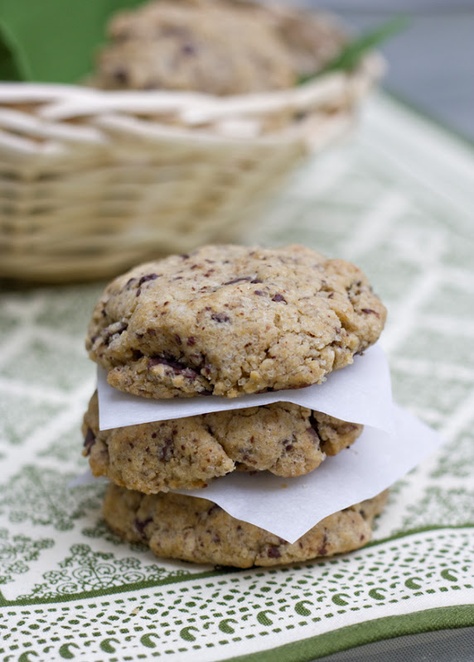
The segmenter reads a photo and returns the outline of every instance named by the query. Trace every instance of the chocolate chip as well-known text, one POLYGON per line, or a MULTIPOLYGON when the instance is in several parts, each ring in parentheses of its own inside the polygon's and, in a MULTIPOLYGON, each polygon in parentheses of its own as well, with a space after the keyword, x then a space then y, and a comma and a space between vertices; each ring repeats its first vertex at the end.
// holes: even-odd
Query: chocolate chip
POLYGON ((187 43, 182 46, 181 51, 184 54, 190 56, 195 54, 197 50, 195 46, 196 45, 194 45, 190 43, 187 43))
POLYGON ((116 82, 122 85, 127 85, 128 83, 129 78, 128 73, 125 69, 121 68, 119 68, 114 71, 113 70, 112 76, 115 81, 116 82))
POLYGON ((282 302, 286 304, 287 303, 286 300, 282 294, 278 293, 276 293, 272 298, 271 300, 275 302, 282 302))
POLYGON ((315 433, 319 441, 321 438, 321 436, 318 422, 313 413, 312 413, 310 417, 310 423, 312 431, 315 433))
POLYGON ((362 291, 363 287, 363 284, 361 280, 359 280, 352 283, 351 284, 347 290, 347 292, 349 299, 351 299, 360 295, 362 291))
POLYGON ((104 331, 103 340, 104 344, 108 346, 113 339, 124 332, 128 327, 128 323, 123 321, 119 321, 121 322, 116 322, 108 326, 104 331))
POLYGON ((137 517, 134 521, 134 527, 138 533, 139 533, 142 538, 146 538, 145 529, 147 525, 153 521, 153 517, 148 517, 144 520, 139 520, 137 517))
POLYGON ((91 428, 88 428, 85 437, 84 441, 85 455, 87 456, 90 454, 92 446, 94 445, 96 441, 96 437, 91 428))
POLYGON ((227 314, 223 313, 214 313, 211 315, 211 319, 219 323, 221 323, 230 322, 230 318, 227 314))
POLYGON ((323 537, 323 539, 322 543, 317 552, 318 557, 319 556, 326 556, 328 552, 328 548, 327 545, 328 541, 328 537, 326 533, 325 533, 323 537))
POLYGON ((182 370, 183 366, 177 361, 163 356, 156 357, 152 357, 148 360, 147 367, 149 368, 153 367, 157 365, 164 365, 172 368, 177 371, 182 370))
POLYGON ((237 277, 229 281, 224 282, 223 285, 230 285, 235 284, 241 282, 249 282, 253 281, 251 276, 247 276, 245 277, 237 277))
POLYGON ((198 373, 192 368, 184 364, 173 358, 166 357, 162 356, 152 357, 148 360, 147 366, 149 370, 150 369, 158 365, 162 365, 164 366, 178 375, 179 374, 188 379, 193 381, 198 377, 198 373))
POLYGON ((372 309, 366 308, 361 309, 361 311, 365 314, 372 314, 379 318, 380 316, 378 312, 372 309))
POLYGON ((141 277, 138 282, 138 287, 139 287, 144 283, 150 281, 156 280, 159 276, 159 275, 155 273, 151 273, 141 277))
POLYGON ((165 440, 163 444, 159 450, 158 456, 159 460, 165 463, 169 461, 173 457, 174 453, 174 441, 172 437, 170 437, 165 440))
POLYGON ((268 547, 267 554, 268 558, 272 558, 276 559, 281 557, 281 552, 278 546, 276 545, 271 545, 268 547))
POLYGON ((214 504, 208 509, 207 514, 207 516, 209 516, 220 511, 221 511, 221 507, 216 504, 214 504))

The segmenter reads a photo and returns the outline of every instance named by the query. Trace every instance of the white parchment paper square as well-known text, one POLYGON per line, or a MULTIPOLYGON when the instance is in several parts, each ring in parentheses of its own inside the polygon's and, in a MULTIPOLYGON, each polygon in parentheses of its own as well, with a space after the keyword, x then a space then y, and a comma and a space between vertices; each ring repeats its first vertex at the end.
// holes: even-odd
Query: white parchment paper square
POLYGON ((208 499, 216 503, 235 518, 248 522, 273 533, 290 542, 294 542, 325 517, 354 504, 375 496, 387 488, 435 451, 443 441, 437 433, 406 410, 394 405, 393 410, 396 433, 392 434, 367 426, 354 445, 335 456, 327 458, 316 470, 305 476, 290 479, 280 478, 268 473, 253 475, 236 472, 214 481, 202 490, 184 490, 180 493, 208 499))
POLYGON ((361 355, 354 358, 354 363, 330 374, 325 382, 305 388, 272 392, 232 398, 205 396, 156 400, 131 395, 112 388, 108 385, 104 370, 98 370, 99 425, 102 430, 164 420, 182 418, 212 412, 260 406, 276 402, 288 402, 322 412, 345 421, 357 423, 388 431, 393 431, 392 394, 389 367, 385 354, 379 346, 375 345, 361 355))

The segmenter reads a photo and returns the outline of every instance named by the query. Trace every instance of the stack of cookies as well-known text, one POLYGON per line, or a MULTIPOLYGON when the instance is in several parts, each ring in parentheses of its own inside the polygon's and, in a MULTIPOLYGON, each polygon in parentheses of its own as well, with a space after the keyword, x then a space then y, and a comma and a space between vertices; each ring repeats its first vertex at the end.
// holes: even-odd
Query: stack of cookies
POLYGON ((273 249, 209 245, 185 255, 172 256, 137 267, 110 283, 94 309, 86 343, 91 359, 105 370, 110 387, 144 398, 159 399, 221 396, 229 400, 229 410, 100 431, 97 394, 93 395, 84 418, 84 454, 88 456, 92 474, 110 479, 104 503, 104 517, 111 528, 126 540, 145 542, 157 556, 237 567, 265 566, 326 556, 359 548, 370 539, 373 518, 382 510, 386 495, 380 495, 327 517, 293 543, 233 517, 206 498, 206 485, 235 471, 250 472, 255 481, 261 471, 290 479, 316 471, 327 456, 335 455, 356 442, 363 426, 285 402, 232 410, 232 401, 240 396, 321 384, 331 372, 352 364, 354 357, 376 342, 384 326, 387 311, 358 267, 339 259, 331 259, 299 245, 273 249), (202 488, 202 498, 176 492, 202 488))

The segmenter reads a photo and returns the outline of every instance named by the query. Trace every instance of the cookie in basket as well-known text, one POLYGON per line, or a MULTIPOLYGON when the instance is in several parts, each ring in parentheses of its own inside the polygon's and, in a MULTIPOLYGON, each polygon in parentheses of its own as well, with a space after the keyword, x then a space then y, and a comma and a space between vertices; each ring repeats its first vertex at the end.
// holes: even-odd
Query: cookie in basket
POLYGON ((279 403, 258 407, 213 413, 173 420, 148 423, 103 431, 99 430, 97 395, 93 395, 84 418, 83 431, 85 442, 84 454, 88 457, 93 475, 107 477, 116 484, 145 493, 204 487, 213 479, 237 470, 252 471, 268 471, 278 476, 294 477, 306 474, 317 468, 327 455, 334 455, 353 444, 363 430, 361 425, 347 423, 293 404, 279 403))
POLYGON ((189 90, 215 95, 245 94, 295 87, 300 77, 315 74, 338 54, 347 40, 346 34, 334 20, 319 12, 290 9, 279 6, 263 6, 257 3, 226 0, 182 0, 178 3, 161 0, 146 3, 138 8, 115 14, 108 25, 109 42, 101 51, 93 84, 104 89, 189 90))
POLYGON ((263 12, 252 11, 252 7, 241 3, 220 2, 212 0, 188 0, 173 2, 161 1, 146 4, 132 11, 120 13, 112 19, 108 31, 110 42, 100 53, 94 84, 105 89, 141 89, 192 90, 214 95, 226 95, 287 88, 295 84, 296 76, 291 59, 276 31, 263 12))
POLYGON ((179 559, 187 561, 245 568, 253 566, 271 566, 286 563, 304 561, 320 557, 326 557, 360 548, 370 541, 374 517, 383 510, 387 496, 386 492, 329 516, 320 522, 294 543, 290 544, 279 537, 252 525, 233 518, 218 506, 205 499, 170 493, 166 494, 146 495, 110 484, 105 495, 103 511, 106 522, 119 536, 128 541, 146 543, 158 557, 179 559))
POLYGON ((244 394, 301 387, 323 382, 328 374, 353 362, 353 357, 377 341, 385 323, 386 309, 359 268, 346 261, 328 258, 310 249, 296 245, 280 248, 261 248, 232 245, 207 245, 189 254, 170 256, 161 260, 140 265, 111 282, 96 305, 88 330, 86 344, 90 357, 106 370, 109 384, 117 389, 150 398, 188 397, 203 394, 234 397, 244 394))

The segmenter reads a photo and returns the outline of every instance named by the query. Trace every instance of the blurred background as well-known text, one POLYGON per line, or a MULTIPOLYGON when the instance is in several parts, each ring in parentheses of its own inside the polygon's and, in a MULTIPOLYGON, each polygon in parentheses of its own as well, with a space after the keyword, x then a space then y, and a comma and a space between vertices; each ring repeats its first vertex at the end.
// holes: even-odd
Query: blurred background
POLYGON ((474 142, 474 0, 323 0, 286 0, 287 4, 328 9, 338 14, 351 26, 357 29, 363 29, 380 24, 395 14, 402 13, 409 17, 409 27, 400 34, 390 40, 381 48, 390 64, 383 86, 391 92, 466 138, 474 142))
MULTIPOLYGON (((184 252, 203 242, 234 240, 242 231, 239 224, 254 215, 305 153, 307 144, 325 150, 357 116, 353 103, 364 103, 365 97, 355 100, 350 90, 369 90, 373 68, 353 69, 365 85, 355 85, 343 77, 343 92, 326 91, 301 112, 291 105, 276 121, 265 105, 253 110, 251 119, 234 108, 232 115, 210 116, 195 123, 185 101, 173 111, 158 116, 132 108, 118 125, 109 124, 112 104, 84 114, 82 103, 74 104, 69 91, 56 92, 69 107, 61 110, 42 107, 10 98, 0 120, 7 171, 0 208, 0 274, 8 277, 66 279, 107 277, 160 252, 184 252), (55 132, 62 117, 69 133, 65 145, 55 132), (187 123, 184 137, 169 137, 170 127, 187 123), (281 141, 266 143, 265 132, 277 132, 282 121, 281 141), (95 135, 101 125, 100 141, 85 139, 84 127, 95 135), (288 127, 299 137, 291 144, 283 136, 288 127), (65 169, 60 157, 50 158, 48 150, 71 159, 65 169), (197 134, 214 131, 213 141, 207 142, 197 134), (84 197, 82 190, 93 182, 95 188, 84 197), (67 121, 77 115, 84 118, 78 123, 67 121), (37 138, 37 132, 47 141, 46 148, 37 138), (13 196, 11 181, 20 182, 13 196), (68 232, 64 233, 63 218, 68 218, 68 232), (28 116, 38 114, 39 124, 28 116), (151 133, 154 122, 160 130, 151 133), (329 102, 324 94, 335 94, 329 102), (95 255, 95 270, 90 266, 95 255)), ((196 89, 213 94, 243 93, 237 73, 245 59, 252 60, 247 71, 255 73, 256 88, 266 82, 250 40, 259 41, 246 25, 247 41, 239 30, 225 76, 219 76, 205 60, 207 49, 199 47, 199 26, 211 24, 192 19, 193 30, 168 32, 161 53, 176 53, 176 59, 156 54, 156 31, 120 33, 109 39, 113 57, 102 59, 106 24, 117 10, 135 7, 147 0, 0 0, 0 79, 65 83, 84 82, 108 90, 196 89), (125 36, 126 55, 112 48, 125 36), (149 54, 154 53, 154 66, 143 66, 149 54), (187 67, 188 55, 200 64, 187 67), (2 59, 6 65, 2 79, 2 59)), ((357 35, 385 25, 401 14, 408 20, 404 29, 376 47, 384 54, 389 67, 381 83, 388 92, 474 144, 474 0, 260 0, 297 7, 326 10, 337 16, 357 35)), ((223 29, 214 23, 214 49, 209 31, 204 33, 217 64, 223 29)), ((279 58, 286 48, 269 52, 268 62, 278 70, 279 58)), ((452 174, 443 156, 444 177, 452 174)), ((44 93, 41 85, 35 92, 40 103, 44 93)), ((14 94, 32 94, 24 87, 14 94)), ((313 61, 311 74, 319 68, 313 61)))

